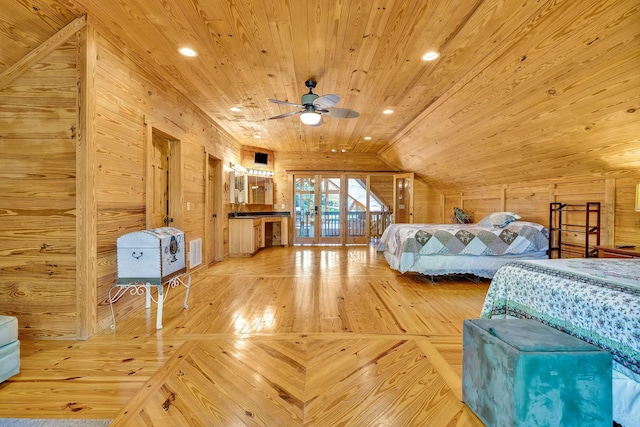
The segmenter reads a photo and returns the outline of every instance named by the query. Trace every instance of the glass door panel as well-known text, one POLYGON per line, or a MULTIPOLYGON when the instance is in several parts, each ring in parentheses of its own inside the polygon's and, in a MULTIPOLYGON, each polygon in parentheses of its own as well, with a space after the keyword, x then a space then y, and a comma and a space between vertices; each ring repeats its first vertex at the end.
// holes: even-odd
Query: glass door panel
POLYGON ((341 239, 342 220, 341 203, 341 177, 320 177, 320 236, 319 243, 340 243, 341 239))
POLYGON ((386 176, 370 176, 370 183, 369 204, 370 222, 369 230, 371 238, 380 238, 385 230, 393 221, 393 210, 392 212, 394 180, 392 176, 384 175, 386 176))
POLYGON ((368 179, 365 177, 347 177, 346 211, 347 217, 346 223, 347 229, 347 244, 368 243, 367 229, 368 215, 368 204, 370 200, 368 186, 368 179))
POLYGON ((394 223, 413 223, 413 181, 414 177, 412 172, 411 173, 403 174, 394 175, 394 223))
POLYGON ((294 217, 294 243, 301 244, 311 244, 316 243, 316 215, 317 213, 315 176, 294 176, 294 200, 295 206, 294 217))
POLYGON ((380 175, 359 174, 355 175, 294 175, 294 229, 293 244, 368 244, 371 238, 379 238, 388 225, 393 221, 395 215, 392 206, 396 203, 396 199, 401 202, 396 208, 404 217, 406 222, 411 222, 413 174, 404 174, 398 177, 390 174, 380 175))

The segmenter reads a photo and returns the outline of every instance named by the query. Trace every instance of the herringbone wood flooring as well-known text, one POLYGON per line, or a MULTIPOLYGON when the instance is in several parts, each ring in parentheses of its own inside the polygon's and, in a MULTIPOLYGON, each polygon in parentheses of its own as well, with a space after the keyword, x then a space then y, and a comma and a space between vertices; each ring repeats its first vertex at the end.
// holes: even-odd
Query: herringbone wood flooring
POLYGON ((431 278, 419 275, 401 275, 389 268, 382 255, 369 246, 268 248, 249 259, 228 259, 193 277, 188 310, 182 308, 183 289, 171 290, 165 306, 163 329, 155 332, 155 308, 147 312, 143 307, 117 323, 116 333, 106 332, 85 342, 23 342, 22 373, 0 387, 0 416, 71 418, 114 418, 113 426, 331 426, 342 425, 474 426, 482 424, 461 401, 461 320, 478 316, 489 281, 475 281, 462 277, 431 278))

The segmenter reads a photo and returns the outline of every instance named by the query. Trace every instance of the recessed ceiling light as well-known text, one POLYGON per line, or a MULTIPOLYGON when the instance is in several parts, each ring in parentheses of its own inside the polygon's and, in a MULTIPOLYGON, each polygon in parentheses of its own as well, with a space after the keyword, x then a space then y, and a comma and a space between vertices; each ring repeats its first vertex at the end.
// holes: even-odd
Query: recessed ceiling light
POLYGON ((393 114, 394 111, 390 109, 387 109, 383 111, 383 114, 393 114))
POLYGON ((336 153, 337 151, 338 150, 334 148, 330 150, 332 151, 330 152, 336 153))
POLYGON ((185 56, 192 57, 193 57, 197 56, 197 52, 194 50, 190 48, 186 47, 183 47, 179 49, 179 53, 185 56))
POLYGON ((423 60, 427 61, 431 61, 436 59, 440 56, 439 52, 435 51, 432 51, 425 53, 422 57, 423 60))
POLYGON ((373 138, 369 136, 365 136, 364 139, 365 140, 370 140, 373 138))
POLYGON ((257 134, 256 133, 253 137, 257 139, 260 139, 261 137, 261 135, 257 134))
POLYGON ((187 47, 181 47, 178 52, 184 56, 193 57, 197 56, 197 52, 191 48, 187 47))
POLYGON ((347 151, 347 149, 343 149, 345 148, 341 149, 342 154, 343 153, 346 153, 347 151))
POLYGON ((237 107, 231 107, 230 110, 234 112, 241 112, 241 109, 237 107))

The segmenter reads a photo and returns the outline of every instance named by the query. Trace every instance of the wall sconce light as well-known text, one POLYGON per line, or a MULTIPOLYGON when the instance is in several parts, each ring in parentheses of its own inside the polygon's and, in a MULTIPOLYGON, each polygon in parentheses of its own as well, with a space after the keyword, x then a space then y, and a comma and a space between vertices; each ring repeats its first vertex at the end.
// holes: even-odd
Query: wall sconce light
POLYGON ((270 177, 274 176, 274 172, 265 170, 247 169, 247 174, 250 175, 263 176, 270 177))
POLYGON ((231 169, 237 172, 243 173, 247 173, 247 169, 240 165, 232 163, 230 163, 230 165, 231 169))
POLYGON ((271 177, 275 175, 273 171, 265 170, 252 169, 248 169, 240 165, 232 163, 230 163, 230 165, 231 169, 242 174, 250 175, 259 176, 271 177))

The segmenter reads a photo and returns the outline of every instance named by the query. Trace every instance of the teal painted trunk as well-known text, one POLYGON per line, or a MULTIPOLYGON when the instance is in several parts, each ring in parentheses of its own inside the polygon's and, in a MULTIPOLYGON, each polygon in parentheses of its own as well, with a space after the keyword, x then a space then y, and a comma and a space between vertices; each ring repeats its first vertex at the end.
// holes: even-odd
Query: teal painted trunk
POLYGON ((583 341, 536 321, 520 319, 474 319, 463 321, 463 400, 487 426, 577 426, 612 426, 612 354, 583 341))

